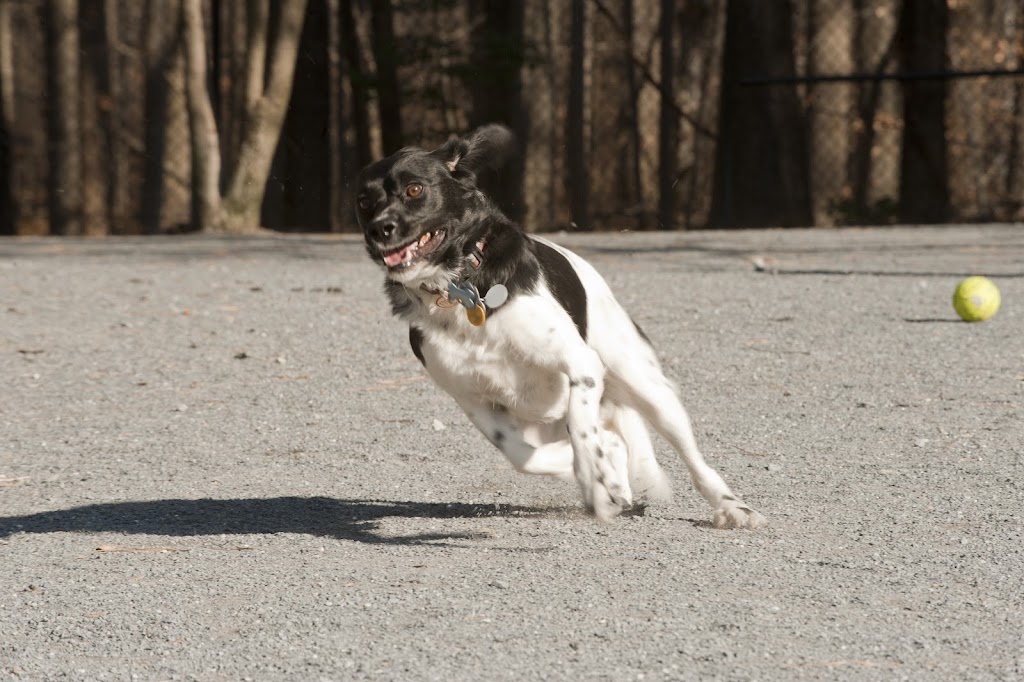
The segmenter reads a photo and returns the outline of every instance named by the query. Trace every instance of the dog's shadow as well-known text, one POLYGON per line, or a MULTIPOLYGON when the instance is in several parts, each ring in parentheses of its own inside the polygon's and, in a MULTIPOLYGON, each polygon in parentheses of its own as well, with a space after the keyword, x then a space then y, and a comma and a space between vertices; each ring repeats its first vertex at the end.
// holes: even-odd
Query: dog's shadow
POLYGON ((90 532, 105 532, 175 536, 253 535, 291 533, 333 538, 370 544, 451 546, 454 541, 479 540, 490 536, 483 532, 453 532, 394 535, 380 531, 380 523, 387 519, 465 519, 487 517, 544 517, 553 518, 574 516, 579 512, 570 508, 544 508, 499 504, 443 503, 373 500, 351 500, 322 497, 278 497, 243 499, 170 499, 96 504, 19 516, 0 517, 0 539, 19 533, 90 532))

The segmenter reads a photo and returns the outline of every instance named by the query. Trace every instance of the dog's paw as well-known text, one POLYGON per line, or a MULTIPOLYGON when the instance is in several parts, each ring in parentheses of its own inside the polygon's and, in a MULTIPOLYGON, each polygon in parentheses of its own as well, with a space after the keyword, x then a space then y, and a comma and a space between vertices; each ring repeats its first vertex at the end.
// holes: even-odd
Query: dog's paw
POLYGON ((741 500, 723 500, 720 507, 714 511, 713 520, 713 527, 723 529, 754 529, 763 527, 767 525, 767 519, 761 514, 745 505, 741 500))
POLYGON ((608 521, 622 513, 622 511, 633 506, 632 493, 628 486, 619 482, 613 474, 609 476, 606 472, 597 471, 588 485, 581 483, 581 490, 584 504, 588 511, 602 521, 608 521))
POLYGON ((596 466, 590 475, 578 478, 585 507, 601 521, 608 521, 622 513, 626 509, 633 505, 632 493, 628 485, 619 479, 617 472, 610 468, 596 466))
POLYGON ((633 495, 630 486, 625 445, 615 433, 605 432, 601 436, 599 444, 591 450, 588 443, 581 443, 574 460, 574 471, 581 490, 584 504, 589 511, 602 521, 608 521, 633 505, 633 495))

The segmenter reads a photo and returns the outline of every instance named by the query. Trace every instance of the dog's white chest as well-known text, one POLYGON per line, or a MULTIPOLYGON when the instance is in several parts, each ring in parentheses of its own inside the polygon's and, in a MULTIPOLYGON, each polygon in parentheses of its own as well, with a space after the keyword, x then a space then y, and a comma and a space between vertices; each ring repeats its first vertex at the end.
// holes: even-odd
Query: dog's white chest
POLYGON ((462 325, 442 332, 426 330, 423 350, 428 359, 426 363, 427 371, 438 384, 452 395, 503 407, 518 418, 532 422, 552 422, 563 418, 567 407, 569 391, 568 379, 563 373, 534 364, 526 358, 519 357, 511 350, 494 324, 489 321, 481 329, 462 325))

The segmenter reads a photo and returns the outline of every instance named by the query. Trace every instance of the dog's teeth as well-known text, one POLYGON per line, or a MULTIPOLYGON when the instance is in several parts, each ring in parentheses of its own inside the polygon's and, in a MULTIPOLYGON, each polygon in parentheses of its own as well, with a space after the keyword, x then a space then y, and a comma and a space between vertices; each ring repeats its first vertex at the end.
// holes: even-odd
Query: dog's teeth
POLYGON ((420 238, 419 242, 419 246, 422 246, 426 244, 430 239, 432 235, 430 232, 426 233, 420 238))

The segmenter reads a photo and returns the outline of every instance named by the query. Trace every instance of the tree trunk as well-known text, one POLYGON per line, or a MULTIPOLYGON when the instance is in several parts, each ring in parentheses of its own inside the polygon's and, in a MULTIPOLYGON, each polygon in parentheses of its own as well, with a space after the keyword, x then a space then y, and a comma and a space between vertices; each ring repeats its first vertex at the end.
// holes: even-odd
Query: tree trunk
POLYGON ((105 30, 104 3, 90 2, 81 7, 80 26, 80 120, 82 155, 82 223, 83 235, 102 236, 110 232, 109 193, 111 159, 109 155, 110 149, 105 132, 111 130, 108 113, 111 107, 102 105, 104 101, 109 102, 109 76, 107 55, 111 47, 105 42, 105 30))
POLYGON ((240 147, 248 95, 248 34, 249 0, 223 0, 219 3, 222 16, 220 22, 221 35, 218 41, 220 53, 217 57, 220 65, 221 80, 214 81, 218 87, 220 107, 217 112, 218 127, 222 159, 236 158, 240 147))
POLYGON ((331 232, 340 232, 345 228, 347 215, 349 188, 345 171, 347 154, 345 149, 343 131, 346 126, 343 107, 344 103, 340 24, 340 0, 325 0, 327 16, 327 105, 328 109, 327 132, 329 168, 328 185, 329 190, 328 224, 331 232))
MULTIPOLYGON (((497 122, 506 124, 514 131, 521 151, 528 143, 528 129, 523 111, 521 71, 525 58, 523 50, 525 9, 522 3, 490 0, 471 4, 471 17, 479 20, 473 23, 479 27, 473 32, 472 61, 475 67, 468 84, 473 100, 473 108, 468 119, 472 127, 497 122)), ((481 186, 505 213, 518 222, 523 218, 522 183, 522 154, 491 177, 480 177, 481 186)))
MULTIPOLYGON (((845 223, 879 222, 883 217, 877 216, 872 204, 873 180, 877 174, 875 160, 876 146, 880 146, 876 124, 879 113, 885 114, 882 104, 882 83, 878 81, 869 81, 858 84, 856 91, 856 118, 849 134, 847 169, 850 186, 850 202, 845 209, 845 223)), ((892 27, 893 19, 889 14, 879 16, 872 12, 866 0, 853 0, 853 15, 852 55, 854 71, 861 73, 872 72, 881 75, 889 70, 895 53, 895 32, 892 27)))
POLYGON ((529 127, 526 136, 527 143, 523 145, 523 194, 530 199, 523 204, 523 227, 532 232, 552 226, 555 221, 556 162, 560 155, 556 150, 557 125, 554 111, 558 102, 556 80, 566 70, 560 68, 555 57, 552 24, 552 6, 547 0, 529 0, 524 6, 524 32, 534 45, 537 52, 550 66, 544 69, 525 68, 521 76, 521 84, 528 97, 523 97, 524 119, 529 127))
POLYGON ((255 108, 262 97, 265 89, 267 54, 268 27, 270 19, 270 0, 247 0, 246 24, 245 81, 245 109, 250 112, 255 108))
MULTIPOLYGON (((900 221, 910 224, 947 222, 951 217, 945 120, 946 102, 946 81, 942 79, 909 80, 903 84, 904 119, 900 173, 900 221)), ((948 69, 946 50, 948 23, 947 0, 904 0, 899 23, 899 47, 904 69, 912 73, 936 73, 948 69)))
POLYGON ((357 171, 373 161, 368 107, 369 97, 368 89, 365 77, 366 69, 362 58, 353 4, 354 0, 340 0, 342 5, 340 20, 341 39, 345 54, 347 76, 351 87, 352 122, 355 139, 355 166, 357 171))
POLYGON ((181 23, 181 9, 178 5, 179 0, 168 2, 147 2, 143 15, 145 48, 144 55, 145 77, 144 88, 145 92, 143 137, 144 143, 142 193, 139 218, 143 232, 156 235, 161 229, 165 195, 165 167, 167 147, 168 107, 168 72, 177 46, 181 23))
MULTIPOLYGON (((250 103, 238 158, 233 160, 223 200, 223 216, 216 230, 230 232, 249 232, 259 229, 260 210, 271 165, 289 102, 296 60, 307 0, 282 0, 279 7, 279 20, 268 62, 269 72, 261 95, 250 103)), ((250 68, 259 68, 250 59, 250 68)))
POLYGON ((105 85, 109 103, 106 113, 107 127, 106 140, 109 163, 107 203, 110 222, 110 232, 115 233, 128 233, 126 203, 127 205, 125 166, 126 149, 122 142, 123 131, 127 128, 122 118, 121 60, 121 46, 118 16, 118 0, 104 0, 103 7, 104 24, 103 29, 103 40, 106 47, 105 53, 107 81, 105 85))
POLYGON ((202 0, 184 0, 183 11, 183 26, 186 72, 186 89, 192 157, 192 225, 203 231, 220 229, 223 217, 219 182, 220 178, 221 161, 216 123, 207 86, 207 68, 206 45, 202 14, 202 0))
POLYGON ((632 189, 632 196, 629 200, 636 209, 637 228, 641 230, 647 230, 647 212, 644 201, 642 170, 643 137, 641 131, 640 111, 639 104, 641 87, 637 78, 637 67, 634 61, 636 49, 634 0, 623 0, 623 31, 626 43, 625 48, 627 53, 626 74, 628 93, 628 118, 630 145, 628 162, 629 178, 632 189))
POLYGON ((1012 119, 1007 156, 1007 167, 1004 186, 1007 210, 1007 219, 1019 221, 1024 220, 1024 172, 1021 167, 1024 163, 1024 148, 1024 136, 1021 131, 1024 126, 1024 83, 1016 82, 1013 87, 1011 110, 1012 119))
POLYGON ((729 0, 727 7, 719 129, 711 221, 713 225, 721 227, 803 226, 811 224, 807 143, 807 132, 795 87, 787 85, 763 87, 741 85, 743 79, 756 76, 790 77, 795 75, 792 1, 729 0))
POLYGON ((53 234, 74 235, 82 233, 82 171, 81 130, 79 125, 80 83, 79 59, 78 0, 48 0, 48 25, 50 32, 48 43, 48 113, 50 180, 50 229, 53 234))
MULTIPOLYGON (((850 199, 845 164, 849 156, 847 132, 850 126, 852 86, 846 83, 827 83, 808 86, 811 163, 810 175, 813 217, 814 224, 819 226, 835 224, 834 207, 842 201, 850 199)), ((853 71, 851 38, 853 21, 852 0, 819 0, 808 5, 808 75, 849 73, 853 71)))
POLYGON ((380 112, 380 118, 382 145, 386 155, 392 154, 404 145, 402 130, 401 97, 397 72, 398 62, 397 45, 394 30, 391 0, 375 0, 371 5, 372 35, 377 74, 377 89, 380 112))
POLYGON ((10 4, 0 0, 0 235, 12 235, 16 233, 15 203, 13 197, 13 158, 10 132, 13 126, 14 106, 13 92, 14 76, 11 46, 10 4))
POLYGON ((584 50, 586 14, 584 0, 572 0, 571 5, 570 69, 566 123, 567 156, 571 220, 575 229, 582 231, 590 231, 588 176, 586 167, 584 146, 585 116, 584 50))
POLYGON ((331 137, 328 133, 330 126, 331 94, 328 51, 328 37, 329 19, 324 1, 310 3, 301 33, 300 48, 303 57, 296 66, 291 95, 278 152, 280 172, 274 171, 275 180, 269 184, 268 193, 275 183, 281 186, 280 224, 284 230, 321 231, 329 224, 330 196, 343 187, 331 185, 331 137))
POLYGON ((678 147, 678 120, 675 110, 673 79, 675 70, 675 64, 673 48, 673 29, 675 10, 674 0, 661 0, 660 7, 659 34, 661 49, 659 128, 659 161, 658 180, 659 192, 658 215, 658 228, 664 230, 669 230, 675 228, 675 182, 678 147))

